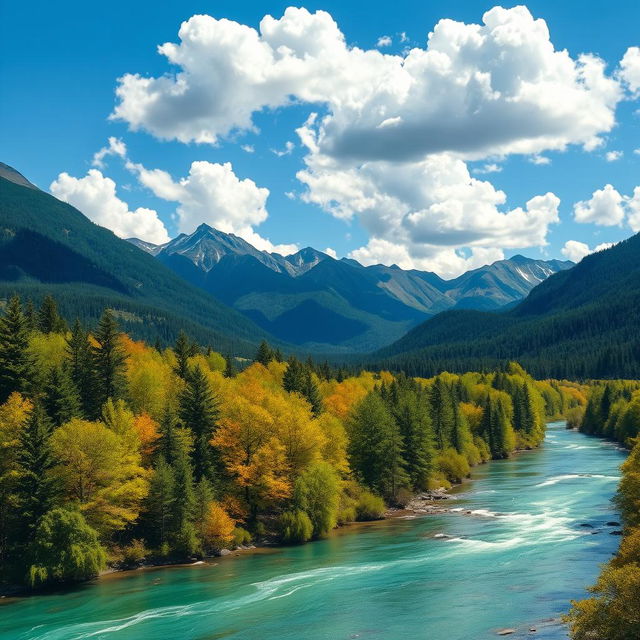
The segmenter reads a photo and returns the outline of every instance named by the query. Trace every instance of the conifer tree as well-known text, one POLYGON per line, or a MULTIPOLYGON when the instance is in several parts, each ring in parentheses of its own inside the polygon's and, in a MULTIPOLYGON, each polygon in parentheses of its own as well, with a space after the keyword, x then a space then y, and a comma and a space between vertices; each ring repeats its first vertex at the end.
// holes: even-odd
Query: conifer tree
POLYGON ((180 554, 189 556, 196 552, 199 546, 196 530, 194 525, 195 505, 195 488, 192 465, 187 448, 183 446, 178 449, 176 459, 173 465, 174 487, 173 516, 171 520, 171 538, 173 548, 180 554))
POLYGON ((60 426, 75 417, 80 417, 81 413, 80 400, 78 392, 72 380, 66 367, 60 366, 54 366, 50 371, 44 391, 43 403, 46 411, 55 426, 60 426))
POLYGON ((177 361, 175 370, 178 376, 185 380, 187 379, 189 373, 188 366, 188 360, 192 353, 192 348, 189 340, 184 331, 180 331, 173 349, 177 361))
POLYGON ((286 391, 291 392, 303 393, 306 381, 305 369, 302 363, 296 358, 293 355, 288 362, 287 368, 283 376, 283 387, 286 391))
POLYGON ((225 359, 225 367, 224 376, 227 378, 232 378, 237 375, 237 371, 235 365, 233 356, 229 355, 225 359))
POLYGON ((274 358, 274 353, 268 343, 264 339, 260 344, 253 361, 261 364, 266 367, 274 358))
POLYGON ((15 296, 8 303, 5 314, 0 320, 0 403, 4 403, 12 392, 16 391, 24 394, 32 391, 36 373, 34 359, 29 350, 29 331, 25 317, 22 311, 19 298, 15 296))
POLYGON ((148 539, 156 546, 160 547, 161 553, 166 553, 168 544, 174 505, 176 501, 175 473, 172 467, 166 461, 163 455, 159 455, 150 480, 149 494, 146 501, 146 516, 145 520, 148 539))
POLYGON ((389 410, 378 393, 374 391, 368 394, 355 408, 349 420, 348 431, 350 438, 348 451, 352 469, 366 486, 388 497, 393 497, 397 489, 408 481, 404 470, 405 462, 402 456, 402 442, 398 427, 389 410))
POLYGON ((53 461, 49 442, 52 426, 41 404, 36 403, 33 408, 25 426, 20 435, 17 458, 18 464, 18 478, 16 484, 14 498, 16 502, 16 525, 14 529, 14 550, 12 555, 21 567, 26 566, 30 563, 31 549, 37 528, 43 516, 52 508, 56 495, 56 485, 49 472, 53 465, 53 461))
POLYGON ((63 332, 66 328, 64 320, 60 316, 58 312, 57 303, 51 295, 46 295, 38 312, 37 321, 38 328, 42 333, 47 334, 54 332, 58 333, 63 332))
POLYGON ((30 298, 26 303, 24 312, 26 324, 28 331, 36 331, 38 328, 38 319, 33 302, 30 298))
POLYGON ((218 403, 211 389, 205 374, 199 365, 190 372, 185 390, 181 393, 179 416, 184 426, 191 430, 194 437, 193 462, 195 478, 199 482, 203 477, 213 479, 216 465, 215 452, 210 443, 216 430, 218 417, 218 403))
POLYGON ((79 397, 81 411, 85 418, 90 419, 96 418, 99 414, 100 406, 97 398, 95 376, 92 353, 88 336, 77 318, 71 330, 71 334, 67 341, 67 352, 69 359, 69 375, 76 388, 79 397))
POLYGON ((117 399, 122 395, 124 370, 126 357, 120 342, 120 334, 117 323, 112 312, 108 308, 103 314, 96 329, 95 338, 97 345, 92 347, 93 362, 96 376, 97 399, 101 407, 109 398, 117 399))
POLYGON ((431 388, 430 399, 432 424, 437 446, 441 451, 451 445, 451 437, 455 424, 455 419, 453 401, 452 395, 448 385, 439 375, 435 380, 431 388))

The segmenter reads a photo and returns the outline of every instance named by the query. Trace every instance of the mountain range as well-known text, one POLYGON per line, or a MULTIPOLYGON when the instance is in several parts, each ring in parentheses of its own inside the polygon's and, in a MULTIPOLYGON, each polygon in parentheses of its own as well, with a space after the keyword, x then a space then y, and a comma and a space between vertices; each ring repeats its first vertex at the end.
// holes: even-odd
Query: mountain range
POLYGON ((452 280, 445 280, 434 273, 382 265, 364 266, 351 259, 338 260, 309 246, 289 256, 260 251, 241 238, 202 224, 190 235, 182 234, 164 245, 154 245, 132 237, 129 241, 156 258, 186 280, 240 311, 273 336, 308 350, 332 352, 366 352, 387 345, 427 318, 447 309, 497 309, 522 300, 532 288, 552 274, 574 266, 571 261, 535 260, 518 255, 468 272, 452 280))
POLYGON ((640 377, 640 234, 585 258, 577 265, 559 261, 536 261, 518 255, 477 269, 447 281, 432 273, 379 265, 364 266, 351 259, 339 260, 309 247, 287 257, 260 251, 238 237, 202 225, 192 234, 179 236, 163 246, 124 240, 94 223, 75 208, 38 189, 16 170, 0 163, 0 301, 16 293, 37 303, 49 292, 58 299, 63 316, 93 324, 106 306, 115 311, 123 328, 133 336, 171 344, 181 328, 200 343, 237 356, 252 356, 259 341, 266 339, 286 353, 332 355, 335 362, 405 371, 408 375, 429 376, 442 370, 459 371, 488 369, 516 359, 538 377, 595 378, 640 377))
POLYGON ((589 255, 571 269, 556 273, 534 288, 524 300, 513 308, 501 313, 464 310, 447 311, 419 325, 393 344, 377 352, 370 360, 378 366, 405 370, 408 374, 429 376, 443 369, 455 371, 480 370, 489 368, 507 360, 517 360, 537 377, 565 377, 571 379, 598 378, 640 378, 640 233, 608 249, 589 255))

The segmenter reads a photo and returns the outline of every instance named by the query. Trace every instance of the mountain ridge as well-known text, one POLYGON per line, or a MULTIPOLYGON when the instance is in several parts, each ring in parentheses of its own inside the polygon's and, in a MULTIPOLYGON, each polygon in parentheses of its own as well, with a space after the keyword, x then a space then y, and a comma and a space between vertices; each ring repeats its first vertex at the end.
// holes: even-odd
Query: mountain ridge
POLYGON ((537 284, 553 273, 571 266, 571 261, 529 259, 520 255, 469 271, 456 278, 445 280, 435 273, 379 264, 365 266, 350 258, 337 259, 310 246, 287 256, 259 250, 238 236, 220 231, 203 223, 191 234, 182 234, 164 245, 157 246, 134 239, 130 240, 168 266, 182 277, 244 313, 260 326, 282 340, 295 333, 297 337, 294 342, 303 348, 345 353, 370 351, 393 342, 423 320, 447 309, 458 308, 496 309, 520 300, 537 284), (317 323, 310 322, 309 311, 316 308, 317 323), (324 326, 330 319, 335 328, 334 336, 324 326), (305 323, 306 329, 301 330, 297 323, 305 323))

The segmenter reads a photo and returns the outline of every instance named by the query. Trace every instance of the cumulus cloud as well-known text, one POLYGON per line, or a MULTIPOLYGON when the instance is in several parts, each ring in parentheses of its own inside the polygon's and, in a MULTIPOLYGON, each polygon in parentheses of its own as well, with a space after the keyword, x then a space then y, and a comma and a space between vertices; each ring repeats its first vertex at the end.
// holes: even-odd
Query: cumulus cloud
POLYGON ((634 191, 632 196, 626 198, 626 204, 628 215, 628 224, 635 233, 640 232, 640 187, 635 187, 634 191))
POLYGON ((487 163, 480 167, 473 169, 473 173, 477 174, 481 174, 498 173, 502 171, 502 166, 495 163, 487 163))
POLYGON ((291 141, 287 141, 284 148, 280 150, 276 149, 271 150, 276 156, 280 157, 291 154, 295 147, 295 144, 291 141))
POLYGON ((311 153, 305 157, 306 167, 296 175, 308 188, 300 195, 304 201, 318 205, 338 218, 346 220, 357 218, 372 238, 368 245, 355 251, 353 257, 367 264, 375 262, 395 263, 402 267, 434 270, 445 276, 455 276, 489 255, 494 259, 500 259, 502 249, 544 245, 549 225, 558 222, 559 199, 552 193, 532 198, 522 207, 505 210, 506 195, 490 183, 471 176, 465 162, 449 154, 431 155, 422 161, 413 163, 371 162, 356 166, 346 166, 339 161, 315 152, 315 136, 308 125, 299 130, 301 139, 310 147, 311 153), (463 259, 459 247, 473 248, 471 259, 463 259))
POLYGON ((178 43, 164 43, 158 50, 179 71, 152 78, 130 73, 120 77, 116 91, 118 102, 111 117, 127 122, 132 129, 144 129, 161 138, 214 144, 235 130, 255 130, 254 112, 286 106, 293 101, 326 104, 329 113, 323 118, 318 144, 325 155, 362 160, 415 160, 427 154, 450 151, 472 159, 508 153, 534 154, 549 149, 563 149, 574 142, 592 150, 602 142, 600 136, 613 128, 615 106, 622 96, 618 80, 606 75, 604 62, 591 54, 573 59, 566 50, 555 51, 545 20, 535 19, 525 6, 506 9, 497 6, 484 14, 482 24, 470 24, 444 19, 435 24, 424 48, 413 48, 398 56, 349 46, 331 14, 290 7, 279 20, 265 15, 258 30, 236 22, 197 14, 181 25, 178 43), (394 127, 379 126, 392 120, 394 127))
POLYGON ((338 259, 337 252, 332 248, 328 247, 324 249, 323 252, 324 253, 335 259, 338 259))
POLYGON ((392 43, 392 38, 389 36, 384 35, 386 36, 381 36, 377 41, 376 46, 380 48, 390 46, 392 43))
POLYGON ((605 154, 605 158, 607 162, 614 162, 620 160, 623 156, 623 151, 617 150, 614 150, 610 151, 605 154))
POLYGON ((551 163, 551 161, 548 157, 536 154, 533 155, 529 157, 529 161, 533 164, 538 165, 547 165, 551 163))
POLYGON ((606 249, 614 245, 611 243, 603 243, 597 246, 592 249, 585 243, 573 240, 568 240, 560 252, 568 259, 576 263, 581 261, 586 255, 606 249))
POLYGON ((591 223, 602 226, 612 226, 621 224, 625 215, 624 202, 623 197, 611 184, 607 184, 603 189, 594 191, 590 200, 581 201, 574 204, 574 216, 576 221, 582 223, 591 223))
POLYGON ((255 149, 253 145, 245 144, 246 145, 241 145, 241 149, 247 153, 254 153, 255 151, 255 149))
POLYGON ((105 157, 113 155, 125 158, 127 154, 127 150, 126 145, 123 140, 117 138, 112 136, 108 138, 108 145, 103 147, 97 152, 94 155, 92 161, 92 165, 101 169, 105 166, 104 161, 105 157))
POLYGON ((156 211, 146 208, 138 208, 132 211, 126 203, 117 197, 115 182, 96 169, 90 169, 84 178, 75 178, 66 173, 61 173, 56 180, 51 183, 50 190, 58 198, 74 206, 86 215, 94 222, 109 229, 122 238, 135 237, 157 244, 162 244, 170 240, 167 231, 156 211))
POLYGON ((191 164, 189 175, 176 181, 168 172, 158 169, 148 169, 140 164, 128 162, 127 167, 136 174, 140 183, 150 189, 155 196, 168 201, 177 203, 176 216, 179 232, 192 233, 201 223, 205 223, 223 232, 238 235, 259 249, 288 255, 298 250, 297 245, 275 245, 258 234, 253 228, 266 220, 268 216, 266 202, 270 192, 267 188, 259 187, 251 180, 238 178, 229 162, 221 164, 202 161, 196 161, 191 164))
POLYGON ((619 74, 630 90, 635 93, 640 89, 640 48, 634 46, 627 49, 620 63, 620 69, 619 74))

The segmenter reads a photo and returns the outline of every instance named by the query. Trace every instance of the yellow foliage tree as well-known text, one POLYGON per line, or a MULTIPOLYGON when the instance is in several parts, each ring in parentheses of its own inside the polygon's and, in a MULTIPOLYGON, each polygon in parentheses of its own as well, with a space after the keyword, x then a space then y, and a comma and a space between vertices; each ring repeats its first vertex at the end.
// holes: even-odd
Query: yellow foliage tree
POLYGON ((201 535, 205 549, 210 549, 219 550, 229 546, 233 540, 233 535, 236 523, 228 514, 220 503, 213 501, 208 506, 206 516, 201 527, 201 535))
POLYGON ((52 449, 59 464, 54 469, 69 500, 77 503, 88 523, 103 537, 116 530, 122 529, 137 519, 140 509, 141 502, 148 492, 147 472, 142 468, 139 455, 134 455, 120 436, 102 423, 75 419, 55 430, 51 438, 52 449))

